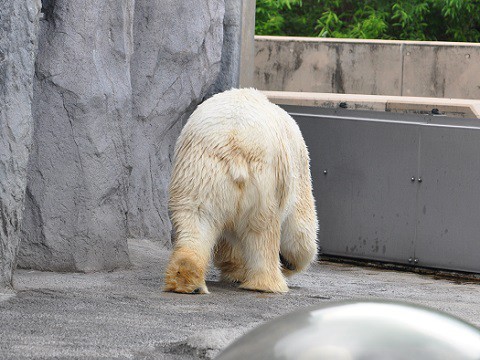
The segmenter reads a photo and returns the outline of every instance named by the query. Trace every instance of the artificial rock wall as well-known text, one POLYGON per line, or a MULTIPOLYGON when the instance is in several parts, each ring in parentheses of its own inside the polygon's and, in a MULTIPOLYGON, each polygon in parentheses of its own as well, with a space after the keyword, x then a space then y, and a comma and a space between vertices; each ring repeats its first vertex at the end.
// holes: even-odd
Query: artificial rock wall
POLYGON ((80 5, 70 0, 43 0, 33 100, 34 144, 29 165, 26 208, 23 239, 18 259, 19 266, 44 270, 73 271, 107 270, 129 265, 127 237, 149 238, 170 245, 170 225, 167 209, 167 191, 174 145, 182 124, 216 81, 221 68, 222 52, 229 51, 224 42, 225 0, 170 0, 160 1, 138 0, 87 0, 80 5))
POLYGON ((130 166, 129 151, 131 111, 130 58, 132 51, 132 36, 133 0, 86 1, 80 6, 71 0, 43 2, 44 19, 40 23, 39 42, 34 83, 34 145, 29 165, 24 238, 19 258, 19 266, 62 271, 72 270, 89 271, 99 269, 110 269, 128 264, 126 237, 126 196, 130 166))
POLYGON ((222 50, 223 32, 224 2, 216 0, 199 0, 166 1, 136 0, 133 31, 135 51, 132 58, 131 65, 133 100, 133 115, 132 168, 128 198, 128 222, 129 236, 139 238, 149 238, 169 245, 171 228, 167 210, 168 196, 167 191, 175 142, 184 121, 206 94, 208 89, 215 81, 219 73, 222 50))
POLYGON ((33 119, 31 110, 36 31, 38 20, 39 5, 36 1, 9 0, 0 2, 0 294, 6 291, 11 287, 12 279, 12 272, 15 266, 16 255, 21 235, 28 157, 31 143, 33 119))

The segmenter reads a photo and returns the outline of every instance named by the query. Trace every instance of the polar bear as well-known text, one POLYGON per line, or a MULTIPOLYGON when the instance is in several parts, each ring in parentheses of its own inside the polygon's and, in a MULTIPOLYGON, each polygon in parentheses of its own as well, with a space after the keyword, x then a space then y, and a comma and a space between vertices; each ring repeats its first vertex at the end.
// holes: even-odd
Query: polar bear
POLYGON ((174 247, 165 275, 165 291, 184 293, 209 293, 204 278, 213 254, 213 262, 221 271, 223 279, 240 283, 240 288, 268 292, 281 293, 289 291, 285 277, 305 269, 315 259, 317 252, 316 238, 318 226, 311 182, 308 151, 298 125, 284 110, 270 102, 265 95, 255 89, 234 89, 215 95, 198 106, 183 129, 176 144, 173 170, 171 179, 169 207, 176 236, 174 247))

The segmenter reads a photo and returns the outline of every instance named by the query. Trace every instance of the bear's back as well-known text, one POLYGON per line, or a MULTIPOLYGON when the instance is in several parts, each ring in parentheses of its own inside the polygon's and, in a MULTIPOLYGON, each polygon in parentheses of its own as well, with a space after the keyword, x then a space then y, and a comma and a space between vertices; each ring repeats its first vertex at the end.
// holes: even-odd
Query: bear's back
POLYGON ((263 94, 253 89, 234 89, 214 96, 200 105, 191 116, 181 133, 175 149, 175 161, 171 186, 171 208, 200 206, 205 209, 217 209, 210 211, 216 217, 232 218, 233 214, 245 214, 239 218, 250 219, 250 225, 266 217, 258 215, 272 208, 273 203, 281 214, 282 221, 287 216, 299 190, 294 180, 304 176, 303 172, 308 171, 308 155, 304 141, 297 124, 283 109, 269 102, 263 94))
MULTIPOLYGON (((254 89, 233 89, 213 96, 197 108, 188 121, 183 131, 179 142, 183 136, 194 137, 202 142, 204 146, 209 147, 220 148, 232 146, 239 148, 253 160, 262 158, 263 161, 270 162, 286 147, 302 148, 298 143, 303 144, 303 139, 296 123, 285 111, 269 101, 264 94, 254 89)), ((295 152, 299 149, 287 149, 288 152, 295 152)))

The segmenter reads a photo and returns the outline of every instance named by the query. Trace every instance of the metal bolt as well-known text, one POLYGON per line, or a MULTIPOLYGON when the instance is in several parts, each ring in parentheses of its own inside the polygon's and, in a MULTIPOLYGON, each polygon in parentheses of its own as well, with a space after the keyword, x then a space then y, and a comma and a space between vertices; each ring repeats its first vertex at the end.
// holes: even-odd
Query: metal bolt
POLYGON ((424 180, 420 177, 418 179, 419 184, 420 183, 424 180))
POLYGON ((418 258, 414 259, 414 263, 416 264, 420 261, 417 259, 418 258))
POLYGON ((410 52, 407 52, 406 55, 409 56, 410 56, 410 52))
POLYGON ((414 260, 411 258, 409 258, 408 261, 410 263, 414 260))
POLYGON ((412 177, 411 180, 413 183, 415 181, 415 177, 412 177))
POLYGON ((465 58, 466 57, 468 60, 470 58, 470 54, 466 54, 465 58))
POLYGON ((324 175, 327 175, 328 171, 325 169, 323 172, 324 175))

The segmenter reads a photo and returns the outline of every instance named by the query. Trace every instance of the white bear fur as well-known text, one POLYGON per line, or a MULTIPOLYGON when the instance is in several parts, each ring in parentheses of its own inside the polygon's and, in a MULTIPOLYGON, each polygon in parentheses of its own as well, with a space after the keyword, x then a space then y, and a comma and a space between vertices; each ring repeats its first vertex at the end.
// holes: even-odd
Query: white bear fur
POLYGON ((209 293, 204 278, 212 256, 216 266, 220 268, 224 279, 240 283, 240 288, 269 292, 288 292, 285 276, 305 269, 315 259, 317 252, 316 237, 318 226, 311 182, 308 151, 298 125, 284 110, 273 104, 260 92, 253 89, 233 89, 214 96, 200 105, 188 120, 176 144, 174 166, 171 180, 169 206, 176 235, 174 249, 167 268, 165 280, 165 290, 184 293, 209 293), (281 253, 284 266, 280 260, 281 253))

